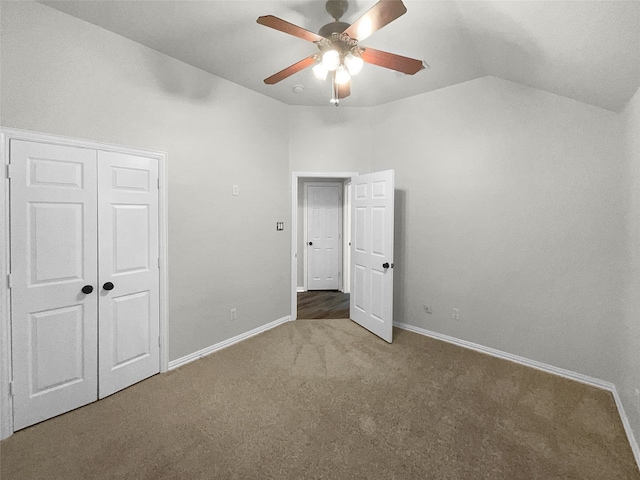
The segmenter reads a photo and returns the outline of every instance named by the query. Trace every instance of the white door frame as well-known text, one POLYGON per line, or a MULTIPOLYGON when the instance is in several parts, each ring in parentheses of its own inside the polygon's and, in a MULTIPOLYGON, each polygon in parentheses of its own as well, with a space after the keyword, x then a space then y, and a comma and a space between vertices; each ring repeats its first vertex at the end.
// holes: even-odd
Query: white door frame
MULTIPOLYGON (((341 200, 340 211, 339 213, 340 245, 338 273, 339 281, 338 290, 342 291, 344 287, 343 282, 343 254, 345 238, 344 237, 343 225, 344 199, 342 198, 344 194, 344 182, 335 181, 337 182, 303 182, 304 197, 303 206, 303 245, 307 247, 308 241, 308 186, 324 186, 328 185, 339 186, 339 193, 341 200)), ((303 286, 305 291, 308 291, 309 253, 308 248, 304 248, 304 269, 303 286)))
POLYGON ((0 184, 0 246, 0 266, 0 440, 7 438, 13 433, 13 409, 10 388, 12 367, 10 302, 9 287, 10 244, 9 225, 9 185, 8 172, 10 139, 21 140, 62 145, 136 155, 157 159, 159 168, 159 236, 160 278, 160 363, 159 368, 161 373, 168 371, 168 269, 167 242, 168 238, 167 219, 168 208, 167 199, 167 154, 162 152, 143 150, 72 138, 17 129, 0 128, 0 149, 2 157, 2 180, 0 184))
POLYGON ((343 245, 348 248, 343 248, 342 291, 344 293, 350 293, 350 289, 351 273, 350 269, 351 263, 351 201, 351 179, 349 179, 344 181, 343 186, 343 236, 344 234, 343 245))
POLYGON ((336 179, 336 181, 344 180, 360 174, 357 172, 292 172, 291 177, 291 278, 291 320, 297 320, 297 280, 298 254, 298 183, 299 178, 319 178, 336 179))

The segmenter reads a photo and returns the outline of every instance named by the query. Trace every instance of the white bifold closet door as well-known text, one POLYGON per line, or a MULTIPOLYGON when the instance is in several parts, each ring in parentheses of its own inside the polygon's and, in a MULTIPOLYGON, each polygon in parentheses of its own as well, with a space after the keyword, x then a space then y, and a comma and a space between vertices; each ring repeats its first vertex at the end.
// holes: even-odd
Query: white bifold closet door
POLYGON ((98 156, 98 192, 99 298, 99 398, 103 398, 130 385, 159 372, 159 274, 157 161, 142 157, 99 151, 98 156), (114 287, 108 291, 109 283, 114 287))
POLYGON ((12 140, 10 144, 11 312, 14 431, 89 403, 159 372, 159 306, 157 160, 77 147, 12 140))

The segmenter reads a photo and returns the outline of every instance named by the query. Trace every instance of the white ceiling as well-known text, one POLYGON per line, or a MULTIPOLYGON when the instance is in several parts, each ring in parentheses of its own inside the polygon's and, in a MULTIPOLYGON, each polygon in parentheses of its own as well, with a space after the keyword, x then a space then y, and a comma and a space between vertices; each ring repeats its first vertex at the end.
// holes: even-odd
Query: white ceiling
MULTIPOLYGON (((409 12, 363 41, 363 45, 423 60, 431 66, 412 77, 368 64, 352 82, 352 95, 341 103, 346 106, 372 106, 430 91, 487 75, 499 77, 618 112, 640 86, 640 1, 475 1, 403 0, 409 12)), ((271 14, 312 31, 331 21, 323 1, 307 0, 199 1, 66 0, 40 2, 97 25, 218 76, 288 104, 320 106, 329 105, 330 83, 317 81, 308 68, 275 85, 264 85, 263 79, 318 50, 313 44, 257 24, 257 16, 271 14), (293 85, 304 85, 303 93, 293 93, 293 85)), ((342 20, 351 23, 374 4, 376 0, 354 0, 342 20)))

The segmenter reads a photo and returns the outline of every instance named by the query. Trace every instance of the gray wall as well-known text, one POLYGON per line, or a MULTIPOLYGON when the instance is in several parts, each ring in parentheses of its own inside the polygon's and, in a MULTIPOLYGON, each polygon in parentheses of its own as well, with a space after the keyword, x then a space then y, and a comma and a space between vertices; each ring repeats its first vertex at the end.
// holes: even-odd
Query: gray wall
POLYGON ((365 173, 369 172, 371 151, 371 108, 310 107, 290 106, 289 111, 289 152, 290 172, 354 172, 365 173))
POLYGON ((616 330, 619 346, 616 353, 619 358, 620 365, 613 380, 616 384, 637 439, 640 439, 640 404, 636 394, 636 389, 640 389, 640 88, 628 104, 622 114, 625 152, 628 164, 629 192, 629 208, 627 216, 627 224, 628 279, 626 293, 626 308, 623 327, 616 330))
MULTIPOLYGON (((347 108, 330 106, 324 107, 309 107, 291 106, 289 110, 289 172, 349 172, 368 173, 370 169, 371 141, 371 108, 347 108)), ((301 288, 304 283, 303 209, 303 182, 299 179, 298 190, 298 237, 297 286, 301 288)))
POLYGON ((176 359, 290 314, 290 233, 275 231, 276 221, 287 221, 290 216, 288 189, 288 122, 274 122, 273 118, 286 117, 286 106, 149 49, 117 35, 37 3, 25 2, 3 2, 1 49, 1 125, 121 145, 168 152, 169 191, 169 358, 176 359), (231 196, 232 184, 240 185, 240 196, 231 196), (237 308, 237 320, 230 322, 230 308, 237 308))
POLYGON ((395 168, 399 207, 396 271, 397 281, 396 320, 609 381, 614 377, 616 349, 612 332, 621 327, 625 263, 624 217, 621 213, 626 205, 625 174, 618 114, 492 77, 484 78, 379 107, 374 111, 372 171, 395 168), (460 321, 451 319, 452 308, 460 308, 460 321), (423 304, 431 304, 433 315, 425 314, 423 304))

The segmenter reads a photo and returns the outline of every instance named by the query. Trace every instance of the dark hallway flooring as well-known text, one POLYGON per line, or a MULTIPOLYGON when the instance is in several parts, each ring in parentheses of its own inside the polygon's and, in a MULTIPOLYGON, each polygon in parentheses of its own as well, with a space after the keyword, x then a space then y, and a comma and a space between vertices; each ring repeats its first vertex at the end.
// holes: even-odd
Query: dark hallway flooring
POLYGON ((315 291, 310 291, 297 293, 297 300, 298 304, 297 311, 297 319, 336 319, 349 318, 349 307, 350 295, 337 291, 315 291))

